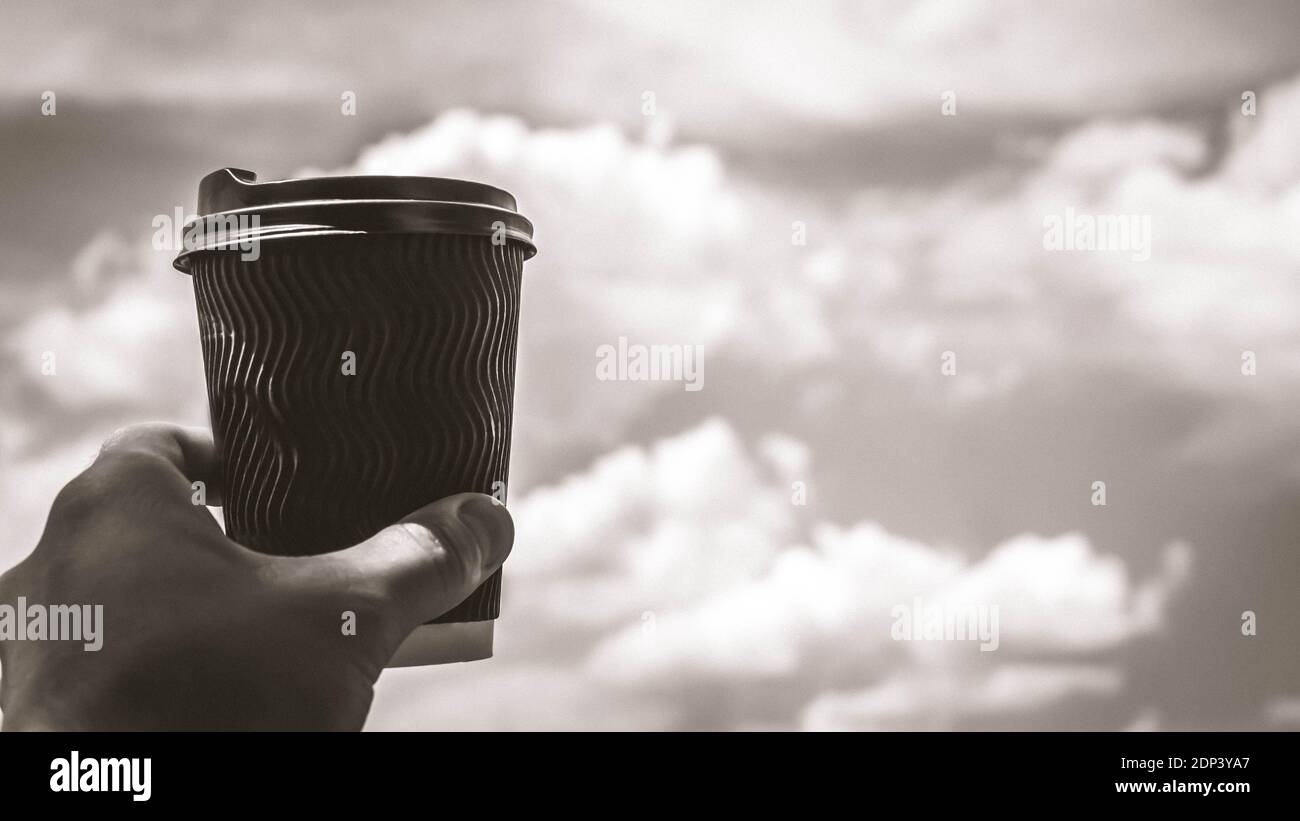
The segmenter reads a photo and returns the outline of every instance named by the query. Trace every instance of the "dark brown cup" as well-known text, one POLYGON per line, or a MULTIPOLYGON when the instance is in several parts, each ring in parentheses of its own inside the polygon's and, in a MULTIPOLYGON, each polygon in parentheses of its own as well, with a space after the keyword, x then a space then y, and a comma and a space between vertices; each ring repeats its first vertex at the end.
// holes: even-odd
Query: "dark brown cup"
MULTIPOLYGON (((431 501, 464 491, 488 493, 503 501, 508 474, 522 265, 533 253, 531 225, 516 213, 513 198, 498 189, 461 181, 405 177, 338 177, 256 184, 251 173, 227 169, 206 177, 200 187, 200 212, 176 266, 193 277, 214 436, 222 464, 226 529, 233 539, 255 550, 280 555, 321 554, 353 545, 431 501)), ((395 658, 394 665, 428 664, 490 656, 491 622, 499 615, 501 578, 499 570, 458 606, 416 632, 395 658)))

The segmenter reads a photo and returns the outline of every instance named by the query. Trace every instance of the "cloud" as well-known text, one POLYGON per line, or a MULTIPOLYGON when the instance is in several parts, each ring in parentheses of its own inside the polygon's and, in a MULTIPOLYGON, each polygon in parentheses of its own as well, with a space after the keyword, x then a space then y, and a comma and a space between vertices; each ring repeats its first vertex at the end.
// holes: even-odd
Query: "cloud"
MULTIPOLYGON (((1098 555, 1080 534, 1012 539, 975 561, 958 551, 902 538, 868 521, 844 529, 802 516, 790 498, 783 472, 768 459, 774 440, 791 455, 803 450, 797 439, 773 433, 747 444, 722 420, 711 420, 648 447, 623 447, 559 482, 534 489, 514 504, 518 536, 506 574, 506 593, 495 662, 474 670, 473 680, 508 717, 523 697, 542 713, 548 705, 524 683, 535 677, 559 700, 559 716, 580 703, 627 706, 634 716, 655 716, 656 726, 679 726, 700 690, 750 694, 750 707, 731 718, 732 726, 767 723, 825 725, 850 710, 835 693, 863 689, 865 703, 892 702, 902 683, 872 683, 893 675, 926 683, 924 692, 970 691, 964 712, 1023 711, 1079 696, 1114 697, 1122 676, 1113 670, 1044 667, 1041 659, 1084 658, 1159 631, 1169 602, 1189 573, 1187 548, 1171 548, 1169 562, 1153 577, 1137 583, 1118 558, 1098 555), (977 645, 963 642, 898 642, 891 637, 892 608, 919 596, 938 606, 998 605, 1002 610, 1000 647, 992 656, 1010 661, 990 674, 977 645), (765 686, 779 687, 779 695, 753 696, 765 686)), ((381 689, 375 726, 393 727, 425 720, 416 704, 441 702, 442 696, 416 697, 421 687, 437 691, 438 670, 409 674, 393 702, 381 689)), ((926 726, 917 702, 894 718, 906 726, 926 726)), ((492 726, 491 711, 472 698, 483 722, 492 726)), ((628 716, 602 715, 600 721, 621 724, 628 716)))
POLYGON ((973 676, 960 676, 941 670, 896 675, 879 684, 856 692, 823 694, 806 707, 801 718, 802 729, 818 731, 836 730, 857 731, 944 730, 960 729, 963 722, 984 720, 986 727, 1005 714, 1040 711, 1072 699, 1112 697, 1123 687, 1123 674, 1112 668, 1080 665, 1023 665, 1007 664, 973 676))
POLYGON ((723 2, 657 4, 652 8, 627 4, 585 4, 636 31, 683 48, 685 57, 657 72, 675 90, 680 74, 708 72, 717 88, 740 89, 732 101, 711 99, 702 91, 685 95, 693 114, 712 102, 715 119, 739 118, 738 104, 753 99, 776 102, 808 120, 824 122, 872 123, 938 113, 940 93, 955 88, 967 111, 1044 116, 1085 116, 1142 109, 1154 97, 1180 99, 1230 87, 1233 80, 1291 64, 1272 16, 1292 11, 1279 4, 1252 7, 1248 13, 1232 14, 1216 4, 1150 5, 1137 10, 1116 1, 1082 6, 1046 6, 1037 3, 927 0, 913 3, 858 4, 769 2, 749 4, 742 15, 723 2), (1196 47, 1198 61, 1179 59, 1196 47))
POLYGON ((1239 8, 1213 2, 1147 4, 1139 10, 1113 0, 1083 6, 926 0, 912 3, 756 2, 739 14, 731 4, 696 0, 656 4, 556 3, 536 8, 520 3, 485 2, 462 6, 391 0, 364 10, 289 2, 276 10, 273 20, 293 19, 295 36, 284 37, 259 4, 231 1, 219 11, 200 7, 180 14, 165 4, 139 1, 117 9, 68 9, 32 2, 10 4, 14 24, 0 34, 0 97, 28 106, 45 89, 57 89, 66 103, 142 101, 173 107, 201 101, 210 106, 311 101, 334 109, 344 89, 358 92, 361 117, 467 106, 515 113, 538 122, 613 122, 629 133, 642 131, 641 95, 649 89, 685 134, 742 150, 801 142, 809 131, 842 128, 862 131, 937 118, 940 93, 957 90, 963 115, 1017 121, 1134 114, 1157 100, 1164 106, 1235 101, 1243 89, 1297 67, 1287 32, 1295 27, 1296 10, 1283 0, 1264 0, 1239 8), (410 77, 437 77, 439 81, 412 85, 410 77), (382 50, 357 46, 382 41, 382 50), (186 35, 203 30, 202 43, 186 35))
POLYGON ((493 659, 468 665, 457 665, 432 671, 403 669, 385 671, 377 689, 376 705, 367 722, 367 731, 397 731, 437 729, 445 732, 468 731, 530 731, 549 732, 579 729, 590 731, 648 731, 670 728, 675 717, 674 707, 643 696, 593 689, 580 671, 550 665, 512 664, 493 659))
POLYGON ((1261 90, 1259 118, 1228 112, 1230 141, 1217 155, 1206 134, 1183 125, 1147 120, 1099 122, 1083 126, 1046 147, 1039 162, 1022 176, 965 178, 930 196, 885 189, 859 192, 834 236, 847 263, 843 286, 820 306, 838 350, 869 350, 882 365, 921 382, 936 372, 943 350, 957 353, 957 374, 937 396, 958 400, 1006 395, 1036 377, 1059 379, 1072 370, 1102 368, 1135 374, 1211 396, 1241 396, 1244 386, 1240 365, 1243 351, 1255 352, 1278 376, 1255 389, 1278 404, 1292 401, 1300 349, 1294 329, 1300 321, 1300 287, 1292 273, 1300 263, 1300 242, 1293 227, 1300 215, 1300 165, 1286 133, 1300 111, 1300 80, 1261 90), (1151 220, 1150 259, 1138 263, 1129 252, 1045 250, 1043 243, 1046 219, 1067 214, 1134 215, 1151 220), (884 294, 857 282, 855 261, 867 253, 887 259, 898 286, 884 294))
POLYGON ((764 572, 795 529, 796 514, 785 489, 772 483, 770 471, 752 458, 730 425, 715 419, 644 448, 629 445, 600 458, 590 468, 559 483, 534 489, 513 506, 520 541, 510 569, 517 579, 513 611, 563 630, 568 626, 604 629, 625 624, 640 624, 643 612, 687 605, 714 592, 746 584, 764 572))
MULTIPOLYGON (((139 171, 130 203, 165 175, 168 191, 189 192, 196 166, 242 156, 245 163, 279 175, 306 162, 332 165, 387 128, 409 129, 449 108, 470 107, 571 129, 604 122, 629 135, 664 129, 712 146, 736 168, 781 175, 795 187, 828 189, 873 186, 901 174, 933 184, 1005 160, 1000 143, 1019 140, 1022 131, 1054 133, 1089 115, 1198 114, 1235 105, 1241 90, 1296 69, 1295 55, 1283 33, 1296 10, 1270 0, 1234 10, 1213 2, 1131 9, 1112 3, 1078 10, 1032 4, 914 4, 757 3, 740 15, 716 3, 660 3, 650 10, 581 3, 439 5, 393 0, 368 11, 288 2, 274 16, 300 21, 297 38, 282 38, 259 5, 233 1, 220 12, 199 7, 182 15, 158 2, 135 2, 116 12, 11 2, 12 25, 0 35, 0 108, 11 113, 17 142, 43 140, 29 118, 42 89, 59 90, 62 116, 91 116, 95 128, 56 128, 62 150, 11 151, 23 195, 57 178, 65 189, 96 193, 93 163, 48 162, 51 154, 103 156, 113 138, 139 171), (938 116, 938 94, 957 89, 962 113, 957 119, 938 116), (339 115, 340 94, 348 89, 360 95, 357 118, 339 115), (659 113, 643 116, 642 95, 654 92, 659 113), (146 129, 131 124, 151 121, 151 106, 168 113, 146 129), (69 133, 96 133, 93 146, 69 133), (409 77, 437 77, 437 82, 411 84, 409 77), (1194 48, 1198 61, 1177 59, 1194 48), (185 34, 203 30, 201 44, 185 34), (311 132, 309 146, 293 137, 311 132), (382 41, 382 50, 358 46, 382 41)), ((69 225, 66 204, 40 220, 15 205, 8 220, 54 239, 46 224, 69 225)))
POLYGON ((1264 721, 1273 728, 1286 729, 1294 729, 1300 726, 1300 696, 1292 695, 1284 695, 1272 698, 1264 707, 1264 721))
POLYGON ((1133 585, 1121 560, 1097 555, 1079 533, 1048 539, 1024 535, 996 547, 981 561, 971 562, 951 552, 899 538, 868 522, 847 530, 826 526, 815 527, 810 547, 791 545, 774 556, 766 571, 748 583, 710 592, 689 607, 658 612, 653 633, 629 626, 600 642, 588 660, 593 673, 635 682, 782 676, 851 665, 866 675, 904 652, 928 664, 973 648, 948 642, 898 644, 892 634, 896 606, 908 606, 919 598, 925 608, 998 608, 1000 629, 997 651, 1022 656, 1055 652, 1076 653, 1108 649, 1159 628, 1165 604, 1187 577, 1190 558, 1187 547, 1170 546, 1161 576, 1133 585))
MULTIPOLYGON (((85 305, 64 302, 38 313, 13 331, 4 348, 16 359, 28 378, 29 389, 43 389, 56 405, 71 409, 153 402, 153 412, 164 415, 193 405, 184 398, 203 395, 202 363, 189 283, 173 270, 123 277, 104 299, 85 305), (53 374, 43 371, 45 353, 53 354, 53 374)), ((88 258, 84 252, 77 265, 77 271, 99 270, 93 264, 81 265, 88 258)), ((148 260, 139 257, 132 262, 148 264, 148 260)), ((102 274, 77 274, 92 277, 102 274)))

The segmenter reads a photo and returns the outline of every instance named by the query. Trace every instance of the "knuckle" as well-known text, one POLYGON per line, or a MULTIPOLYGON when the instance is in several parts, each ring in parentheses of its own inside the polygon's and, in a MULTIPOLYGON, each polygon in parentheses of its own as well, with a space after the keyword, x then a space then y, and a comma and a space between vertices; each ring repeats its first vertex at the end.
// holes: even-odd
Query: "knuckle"
POLYGON ((100 474, 92 469, 88 469, 67 483, 56 496, 51 506, 51 520, 67 525, 74 525, 82 523, 94 515, 98 509, 101 501, 111 486, 100 474))
POLYGON ((143 449, 124 449, 105 452, 97 464, 102 467, 102 473, 119 480, 132 480, 137 481, 150 477, 160 475, 169 462, 161 456, 143 449))
POLYGON ((398 525, 429 557, 439 562, 442 567, 444 580, 448 583, 456 584, 473 580, 479 567, 477 543, 472 534, 459 522, 441 518, 433 522, 405 523, 398 525))
POLYGON ((106 454, 87 472, 86 483, 82 490, 92 498, 110 498, 123 500, 145 498, 166 492, 173 477, 169 471, 171 465, 163 456, 144 450, 124 450, 106 454))
POLYGON ((174 424, 166 422, 143 422, 117 428, 106 439, 100 451, 112 451, 119 448, 127 448, 132 442, 161 440, 175 437, 180 428, 174 424))

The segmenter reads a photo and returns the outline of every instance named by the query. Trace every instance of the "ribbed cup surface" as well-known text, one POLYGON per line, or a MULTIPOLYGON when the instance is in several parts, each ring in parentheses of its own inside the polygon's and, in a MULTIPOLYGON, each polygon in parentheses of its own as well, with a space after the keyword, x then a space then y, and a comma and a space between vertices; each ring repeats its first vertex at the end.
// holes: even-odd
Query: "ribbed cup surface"
MULTIPOLYGON (((308 238, 263 242, 259 260, 243 262, 236 251, 197 254, 192 266, 212 421, 225 481, 224 515, 229 536, 254 550, 281 555, 318 554, 353 545, 430 501, 465 490, 490 493, 507 482, 523 248, 515 242, 494 246, 488 236, 403 234, 308 238), (354 355, 355 375, 344 373, 348 353, 354 355)), ((499 614, 500 572, 437 622, 490 620, 499 614)))

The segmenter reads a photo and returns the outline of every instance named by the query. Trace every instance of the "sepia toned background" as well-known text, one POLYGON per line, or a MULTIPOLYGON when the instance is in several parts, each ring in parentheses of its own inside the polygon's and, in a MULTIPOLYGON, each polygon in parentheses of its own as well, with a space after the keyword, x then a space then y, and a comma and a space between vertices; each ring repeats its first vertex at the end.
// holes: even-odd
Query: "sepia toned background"
POLYGON ((0 567, 14 564, 37 542, 51 498, 116 426, 153 418, 207 424, 191 284, 152 241, 154 216, 194 210, 197 179, 223 165, 254 169, 263 180, 318 173, 422 174, 480 179, 511 191, 535 226, 539 254, 526 265, 510 505, 519 527, 492 661, 384 673, 367 727, 381 729, 1300 729, 1300 143, 1300 8, 1289 2, 400 3, 316 4, 0 3, 0 567), (894 642, 890 609, 919 597, 934 603, 997 605, 1002 629, 995 653, 970 642, 894 642), (621 337, 640 344, 703 345, 704 384, 598 381, 596 349, 621 337), (1067 212, 1150 215, 1151 259, 1120 252, 1044 250, 1044 219, 1067 212), (41 374, 43 353, 57 353, 56 375, 41 374), (42 115, 45 91, 55 92, 56 114, 42 115))

